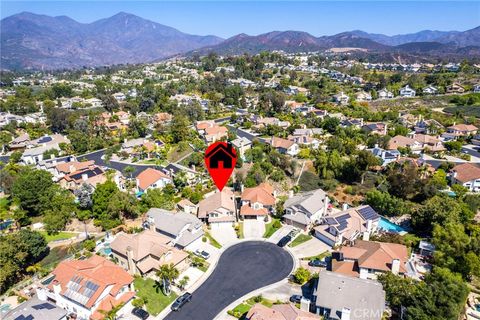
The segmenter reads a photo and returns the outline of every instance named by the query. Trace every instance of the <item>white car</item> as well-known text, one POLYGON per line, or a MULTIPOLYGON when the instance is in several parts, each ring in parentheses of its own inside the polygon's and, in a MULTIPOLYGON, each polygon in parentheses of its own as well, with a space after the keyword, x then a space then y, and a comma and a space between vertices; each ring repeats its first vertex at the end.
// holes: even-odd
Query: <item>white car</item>
POLYGON ((210 255, 208 252, 198 249, 193 253, 196 255, 206 260, 209 259, 210 255))

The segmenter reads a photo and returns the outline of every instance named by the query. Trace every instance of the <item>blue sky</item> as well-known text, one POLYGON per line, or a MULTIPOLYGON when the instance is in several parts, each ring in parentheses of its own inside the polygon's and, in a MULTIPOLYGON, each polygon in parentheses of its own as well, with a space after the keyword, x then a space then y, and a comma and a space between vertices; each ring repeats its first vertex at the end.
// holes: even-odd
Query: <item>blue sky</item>
POLYGON ((327 35, 358 29, 375 33, 382 33, 390 35, 415 32, 426 29, 437 30, 466 30, 480 25, 480 1, 474 1, 346 1, 260 1, 255 2, 247 1, 104 1, 23 1, 1 0, 1 18, 24 11, 55 16, 66 15, 80 22, 86 23, 111 16, 121 11, 132 13, 147 19, 170 26, 191 34, 213 34, 226 38, 242 32, 253 35, 276 30, 295 30, 308 32, 316 36, 327 35))

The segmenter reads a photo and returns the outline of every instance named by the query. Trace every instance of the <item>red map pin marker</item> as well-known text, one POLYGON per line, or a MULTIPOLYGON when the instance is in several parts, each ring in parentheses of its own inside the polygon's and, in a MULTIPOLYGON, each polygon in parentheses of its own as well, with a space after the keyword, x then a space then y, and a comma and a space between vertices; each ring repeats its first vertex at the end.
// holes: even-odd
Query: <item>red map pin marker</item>
POLYGON ((221 192, 230 177, 234 169, 236 163, 237 157, 236 151, 233 147, 231 143, 221 142, 215 142, 206 149, 205 156, 205 163, 208 170, 215 184, 221 192))

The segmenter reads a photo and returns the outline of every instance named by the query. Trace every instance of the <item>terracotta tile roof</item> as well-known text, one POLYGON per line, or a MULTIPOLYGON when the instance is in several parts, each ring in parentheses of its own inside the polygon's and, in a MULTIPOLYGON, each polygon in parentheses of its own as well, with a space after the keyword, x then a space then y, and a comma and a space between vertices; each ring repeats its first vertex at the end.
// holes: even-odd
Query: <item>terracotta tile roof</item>
POLYGON ((388 144, 387 150, 395 150, 399 148, 400 147, 404 148, 409 147, 416 145, 416 147, 420 147, 420 146, 416 140, 404 136, 398 135, 392 138, 391 138, 388 144))
POLYGON ((225 134, 229 131, 228 130, 226 127, 222 126, 218 126, 214 125, 216 126, 208 127, 205 129, 205 133, 208 135, 212 135, 225 134))
POLYGON ((214 121, 200 121, 196 123, 196 129, 199 130, 204 130, 215 125, 214 121))
POLYGON ((267 183, 263 183, 258 186, 251 188, 246 188, 243 192, 241 196, 241 200, 249 201, 252 203, 258 202, 264 205, 271 206, 275 204, 276 200, 273 194, 273 187, 267 183))
POLYGON ((206 218, 209 213, 217 210, 221 208, 234 212, 235 211, 234 194, 228 188, 224 188, 221 192, 217 192, 211 195, 207 198, 199 202, 198 207, 198 218, 206 218))
POLYGON ((456 165, 451 171, 457 174, 453 177, 457 180, 463 183, 474 180, 479 179, 480 179, 480 168, 476 165, 469 163, 464 163, 462 164, 456 165))
POLYGON ((264 216, 268 215, 268 210, 265 208, 255 209, 251 207, 248 205, 243 205, 240 210, 240 215, 245 216, 255 216, 259 215, 264 216))
POLYGON ((476 126, 467 124, 456 124, 458 125, 454 125, 447 128, 455 131, 459 131, 466 132, 475 131, 479 129, 476 126))
POLYGON ((171 177, 160 171, 152 168, 147 168, 138 175, 136 179, 137 179, 139 187, 144 190, 146 189, 154 183, 162 178, 167 179, 171 181, 171 177))
POLYGON ((66 173, 73 173, 73 172, 82 170, 90 167, 94 165, 95 161, 92 160, 88 161, 80 162, 76 161, 61 163, 56 166, 56 168, 59 172, 66 173))
POLYGON ((272 137, 271 139, 271 143, 272 147, 277 148, 287 149, 291 147, 296 142, 277 137, 272 137))
POLYGON ((115 298, 111 296, 107 296, 107 298, 102 301, 95 312, 94 312, 90 318, 90 319, 95 320, 99 320, 104 319, 105 316, 100 312, 98 311, 104 311, 109 312, 112 308, 117 306, 122 303, 126 303, 135 296, 135 292, 128 292, 124 294, 118 299, 115 299, 115 298))
POLYGON ((345 259, 356 260, 359 267, 384 271, 391 271, 391 265, 393 259, 400 259, 400 273, 407 273, 406 264, 408 260, 408 251, 406 246, 400 244, 369 241, 356 240, 354 246, 350 247, 342 247, 340 251, 343 252, 345 259))
POLYGON ((50 285, 50 289, 58 283, 61 287, 61 294, 64 295, 71 291, 68 286, 70 282, 75 279, 80 286, 78 290, 76 296, 82 296, 81 293, 86 291, 88 281, 98 286, 98 289, 94 291, 90 298, 86 298, 79 303, 90 309, 97 303, 100 296, 106 288, 112 286, 109 295, 114 297, 118 294, 119 290, 125 286, 130 285, 133 281, 133 277, 126 272, 125 270, 104 258, 96 255, 84 260, 69 260, 63 261, 54 269, 52 273, 55 277, 50 285))
POLYGON ((315 319, 319 320, 321 318, 319 316, 309 312, 303 311, 297 308, 291 303, 274 305, 270 308, 267 307, 259 303, 257 303, 251 308, 247 314, 247 319, 250 320, 304 320, 315 319))

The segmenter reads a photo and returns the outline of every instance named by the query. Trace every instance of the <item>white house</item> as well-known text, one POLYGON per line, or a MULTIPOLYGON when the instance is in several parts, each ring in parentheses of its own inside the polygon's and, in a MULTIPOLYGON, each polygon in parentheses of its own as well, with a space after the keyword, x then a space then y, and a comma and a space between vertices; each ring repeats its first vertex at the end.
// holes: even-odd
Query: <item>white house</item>
POLYGON ((406 87, 401 88, 400 92, 400 96, 405 97, 415 97, 416 93, 417 92, 408 85, 404 86, 406 87))
POLYGON ((384 88, 378 91, 378 99, 390 99, 394 97, 394 94, 390 91, 385 88, 384 88))
POLYGON ((349 100, 350 99, 348 95, 344 94, 343 90, 342 92, 333 96, 334 101, 338 103, 343 105, 348 104, 349 100))
POLYGON ((300 149, 298 145, 298 144, 293 141, 277 137, 272 137, 270 141, 271 146, 276 149, 281 153, 284 154, 288 154, 292 156, 296 156, 299 153, 300 149))
POLYGON ((480 169, 477 165, 470 163, 464 163, 454 166, 450 173, 451 184, 459 184, 465 187, 470 191, 475 192, 480 192, 480 169))
POLYGON ((423 93, 426 95, 433 95, 438 94, 438 89, 435 87, 431 85, 427 86, 427 87, 423 89, 423 93))
POLYGON ((150 189, 161 188, 165 187, 167 184, 171 184, 173 182, 171 177, 170 177, 161 171, 151 168, 147 168, 138 175, 136 179, 137 187, 137 192, 145 192, 150 189))

